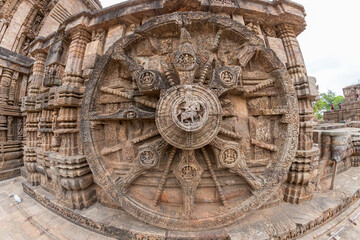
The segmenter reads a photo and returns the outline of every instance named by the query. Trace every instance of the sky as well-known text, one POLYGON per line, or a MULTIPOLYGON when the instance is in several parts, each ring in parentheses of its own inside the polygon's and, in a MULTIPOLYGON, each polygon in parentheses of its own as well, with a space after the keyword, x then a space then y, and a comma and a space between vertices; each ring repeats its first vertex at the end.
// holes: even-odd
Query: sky
MULTIPOLYGON (((302 4, 305 8, 307 14, 306 18, 307 24, 306 30, 297 37, 304 57, 308 75, 316 78, 320 93, 326 92, 330 89, 339 95, 343 95, 342 88, 356 83, 360 83, 360 32, 359 28, 360 22, 360 0, 344 0, 340 1, 334 0, 292 0, 298 3, 302 4)), ((103 8, 124 1, 120 0, 101 0, 103 8)))

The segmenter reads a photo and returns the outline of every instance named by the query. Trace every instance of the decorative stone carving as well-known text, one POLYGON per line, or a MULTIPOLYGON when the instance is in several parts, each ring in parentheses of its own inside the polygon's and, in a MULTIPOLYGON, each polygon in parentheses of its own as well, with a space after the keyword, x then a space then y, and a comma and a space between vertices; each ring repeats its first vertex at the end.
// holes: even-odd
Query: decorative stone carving
POLYGON ((263 25, 262 27, 263 31, 264 32, 266 36, 276 38, 276 30, 274 29, 275 28, 267 25, 263 25))
POLYGON ((140 164, 147 168, 151 168, 155 166, 158 162, 158 158, 157 154, 154 150, 150 149, 144 149, 139 152, 139 160, 140 164))
POLYGON ((220 156, 220 161, 223 166, 227 168, 230 168, 235 166, 238 162, 240 158, 240 153, 238 149, 233 147, 225 147, 224 145, 224 149, 221 151, 220 156))
POLYGON ((299 142, 297 154, 290 170, 288 181, 289 185, 285 188, 284 195, 284 200, 293 203, 298 203, 312 198, 314 187, 310 178, 311 176, 310 170, 315 163, 315 159, 319 158, 318 153, 319 153, 318 148, 313 146, 312 131, 313 133, 313 114, 312 103, 318 95, 317 89, 315 83, 315 78, 309 77, 307 75, 299 44, 296 37, 294 26, 290 24, 281 24, 276 27, 278 37, 282 39, 287 56, 287 69, 293 80, 299 104, 299 111, 301 122, 299 132, 299 142))
POLYGON ((237 5, 237 0, 211 0, 211 2, 210 0, 211 4, 222 5, 228 5, 232 6, 237 5))
POLYGON ((206 13, 175 13, 154 18, 137 29, 135 34, 129 35, 116 42, 99 61, 87 85, 81 111, 81 135, 84 150, 96 183, 105 190, 115 203, 119 204, 125 211, 148 223, 165 228, 186 230, 211 229, 230 224, 244 213, 262 206, 273 193, 277 191, 286 176, 296 149, 298 129, 295 93, 289 76, 273 52, 265 48, 262 41, 241 24, 234 24, 233 20, 206 13), (252 163, 260 153, 266 158, 267 168, 254 172, 252 163), (259 127, 264 125, 273 128, 263 136, 259 127), (227 184, 225 179, 231 179, 232 184, 227 184), (157 47, 148 49, 149 44, 157 47), (200 33, 206 31, 206 38, 200 33), (159 50, 167 48, 165 52, 159 50))
POLYGON ((167 90, 164 94, 159 103, 156 121, 159 131, 166 141, 172 145, 181 149, 186 149, 188 150, 201 148, 209 143, 217 134, 219 130, 221 121, 221 106, 219 101, 215 95, 206 88, 195 85, 178 85, 167 90))
POLYGON ((9 99, 9 93, 11 82, 12 76, 14 72, 13 70, 8 69, 4 69, 2 72, 0 83, 0 103, 7 103, 9 99))
POLYGON ((151 93, 157 90, 166 88, 165 82, 162 80, 160 75, 157 71, 147 70, 143 70, 143 71, 139 73, 137 79, 136 78, 137 85, 140 91, 144 93, 151 93))
POLYGON ((106 31, 105 33, 104 29, 100 28, 96 29, 92 34, 92 41, 97 41, 104 42, 105 38, 106 31))
POLYGON ((252 22, 248 22, 250 23, 246 24, 246 27, 250 30, 254 32, 255 34, 260 35, 262 34, 261 30, 261 26, 260 28, 259 24, 252 22))
POLYGON ((33 36, 37 36, 40 29, 40 25, 43 19, 43 16, 39 15, 36 15, 36 16, 29 30, 29 35, 33 36))
POLYGON ((22 47, 21 54, 26 56, 27 55, 29 51, 29 47, 31 42, 31 39, 27 38, 26 38, 22 47))

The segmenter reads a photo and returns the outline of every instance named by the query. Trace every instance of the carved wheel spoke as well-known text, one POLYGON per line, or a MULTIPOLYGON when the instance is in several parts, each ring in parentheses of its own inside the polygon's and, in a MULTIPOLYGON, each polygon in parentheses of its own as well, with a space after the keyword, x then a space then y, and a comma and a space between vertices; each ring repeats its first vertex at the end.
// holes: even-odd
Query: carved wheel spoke
POLYGON ((92 113, 90 119, 90 120, 95 121, 102 121, 121 120, 127 120, 146 119, 155 119, 155 112, 146 111, 136 108, 130 108, 126 110, 119 110, 116 112, 112 114, 100 114, 92 113))
POLYGON ((128 171, 126 175, 120 178, 120 176, 116 181, 116 185, 119 190, 123 193, 125 193, 130 185, 143 173, 148 170, 150 170, 147 168, 139 165, 135 165, 130 171, 128 171))
POLYGON ((221 186, 217 179, 217 177, 215 173, 211 164, 210 158, 205 148, 200 149, 202 150, 203 155, 208 167, 212 178, 215 184, 221 200, 223 205, 226 206, 228 205, 224 194, 221 186))
POLYGON ((156 191, 155 196, 153 201, 153 205, 156 206, 158 205, 159 199, 161 195, 167 179, 170 168, 171 165, 177 150, 175 147, 173 147, 167 160, 166 164, 162 177, 161 177, 159 185, 156 191))
POLYGON ((131 100, 132 100, 135 102, 143 105, 150 108, 156 109, 156 104, 158 103, 151 101, 147 100, 140 97, 133 96, 132 94, 125 92, 124 92, 106 87, 102 87, 101 90, 102 92, 115 95, 118 96, 131 100))
POLYGON ((153 168, 157 166, 159 162, 159 157, 166 148, 168 144, 163 144, 162 141, 156 141, 154 144, 146 146, 139 150, 138 156, 137 156, 135 164, 133 166, 123 177, 119 177, 115 180, 117 188, 123 193, 125 193, 131 184, 141 175, 153 168))
POLYGON ((97 66, 86 90, 82 110, 82 126, 84 146, 88 149, 87 159, 100 186, 104 185, 112 199, 126 211, 140 219, 163 228, 187 230, 203 230, 231 224, 240 215, 264 204, 269 194, 277 191, 284 176, 274 175, 273 168, 285 173, 289 168, 291 157, 296 148, 297 132, 295 103, 288 99, 293 98, 290 79, 277 59, 252 32, 228 19, 213 15, 211 22, 208 13, 175 13, 168 16, 162 16, 142 25, 135 34, 126 36, 111 47, 97 66))
POLYGON ((184 217, 189 218, 194 218, 193 211, 194 204, 195 198, 195 192, 201 179, 201 176, 204 170, 202 168, 199 164, 195 157, 195 153, 194 149, 189 151, 182 151, 181 159, 173 173, 179 181, 182 191, 183 199, 183 203, 184 217))
POLYGON ((259 190, 263 187, 263 183, 261 179, 256 176, 251 172, 247 166, 244 166, 244 164, 240 164, 235 167, 231 169, 233 171, 241 177, 255 190, 259 190))

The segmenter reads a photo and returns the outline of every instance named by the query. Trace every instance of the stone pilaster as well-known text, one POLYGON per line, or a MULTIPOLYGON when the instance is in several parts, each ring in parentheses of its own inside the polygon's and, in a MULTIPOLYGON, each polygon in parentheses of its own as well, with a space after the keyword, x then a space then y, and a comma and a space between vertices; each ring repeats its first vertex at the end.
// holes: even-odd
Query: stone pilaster
POLYGON ((83 64, 86 47, 91 38, 90 34, 84 29, 80 28, 72 33, 68 56, 64 73, 64 77, 62 81, 62 86, 58 87, 57 92, 55 107, 59 109, 55 114, 58 114, 54 128, 53 148, 59 151, 48 156, 53 164, 52 169, 59 183, 59 191, 57 191, 57 197, 62 203, 71 208, 80 209, 91 206, 96 200, 96 194, 93 186, 93 177, 84 155, 79 147, 79 110, 84 89, 83 64))
POLYGON ((43 77, 44 77, 44 71, 46 56, 45 52, 40 51, 35 54, 35 61, 33 67, 33 75, 31 76, 32 80, 28 94, 22 101, 22 111, 27 113, 25 128, 26 134, 26 145, 24 149, 24 164, 28 172, 27 176, 29 184, 36 185, 40 184, 41 176, 37 168, 37 156, 36 151, 39 146, 39 122, 40 110, 35 108, 37 95, 39 94, 40 89, 43 77))
POLYGON ((9 141, 13 141, 13 117, 11 116, 6 117, 8 118, 7 135, 7 140, 9 141))
POLYGON ((0 142, 6 142, 7 138, 7 117, 5 116, 0 116, 0 142))
POLYGON ((63 80, 63 84, 58 90, 63 94, 58 100, 58 105, 61 106, 58 117, 59 129, 57 130, 62 140, 59 150, 60 155, 67 156, 74 156, 79 154, 77 141, 78 135, 78 109, 80 108, 84 82, 82 74, 83 74, 82 67, 87 43, 90 41, 90 34, 84 29, 80 28, 73 33, 71 37, 71 42, 69 47, 69 51, 63 80))
POLYGON ((7 104, 9 99, 9 93, 12 77, 12 76, 14 72, 13 70, 5 68, 2 72, 0 84, 0 104, 7 104))
POLYGON ((82 86, 84 82, 82 75, 83 71, 82 70, 83 61, 85 54, 86 45, 90 41, 91 37, 87 30, 79 28, 72 34, 71 41, 69 48, 67 63, 65 69, 65 76, 63 80, 64 85, 75 86, 82 86))
POLYGON ((287 57, 287 64, 286 66, 289 72, 293 79, 296 79, 306 75, 306 71, 304 62, 300 47, 298 42, 292 25, 288 24, 282 24, 277 26, 277 35, 283 42, 287 57))
POLYGON ((52 110, 42 109, 39 118, 38 133, 40 144, 36 149, 37 159, 37 163, 36 170, 40 173, 41 181, 41 186, 50 192, 54 192, 55 186, 54 187, 55 181, 52 181, 53 174, 49 171, 50 167, 52 164, 49 158, 49 152, 51 149, 51 140, 53 135, 52 128, 52 110))
POLYGON ((22 146, 22 142, 18 140, 17 123, 20 119, 21 115, 18 106, 13 106, 16 100, 15 98, 17 89, 17 79, 19 74, 13 70, 8 68, 3 68, 0 80, 0 152, 0 181, 2 180, 20 175, 20 168, 23 164, 22 158, 23 154, 22 146))
POLYGON ((284 200, 293 203, 299 203, 305 200, 311 199, 315 189, 313 182, 313 180, 317 177, 312 175, 317 172, 319 157, 319 149, 313 145, 313 116, 312 101, 314 101, 318 94, 315 78, 307 76, 303 57, 292 25, 286 24, 277 25, 277 34, 280 39, 282 39, 287 58, 286 66, 289 73, 292 78, 295 89, 297 93, 298 103, 298 110, 300 122, 298 149, 294 160, 290 168, 284 194, 284 200))
POLYGON ((14 105, 17 99, 16 98, 16 94, 18 91, 19 84, 18 81, 19 77, 19 73, 15 71, 12 77, 12 81, 10 87, 9 95, 9 99, 8 103, 11 105, 14 105))
POLYGON ((91 40, 92 41, 87 44, 85 54, 84 61, 82 66, 83 74, 85 81, 90 78, 90 76, 95 66, 95 64, 98 59, 102 54, 104 50, 104 45, 106 32, 102 29, 100 28, 95 30, 92 34, 91 40))
POLYGON ((42 85, 43 78, 44 78, 45 64, 47 54, 44 52, 39 52, 35 53, 35 61, 33 67, 33 74, 32 85, 30 86, 29 95, 30 96, 35 96, 39 93, 41 85, 42 85))

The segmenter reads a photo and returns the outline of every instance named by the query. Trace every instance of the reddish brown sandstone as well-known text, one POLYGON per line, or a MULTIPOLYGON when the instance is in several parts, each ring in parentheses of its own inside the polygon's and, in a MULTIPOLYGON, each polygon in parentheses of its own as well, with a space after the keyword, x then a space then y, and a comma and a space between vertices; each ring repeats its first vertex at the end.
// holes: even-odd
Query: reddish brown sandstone
MULTIPOLYGON (((0 150, 4 157, 0 170, 0 180, 16 175, 24 161, 28 184, 24 184, 24 190, 43 204, 73 221, 97 231, 113 236, 116 232, 107 233, 95 220, 85 220, 70 210, 88 208, 97 202, 114 209, 122 209, 139 220, 142 229, 147 224, 173 231, 178 238, 200 236, 226 236, 226 226, 236 223, 250 212, 277 205, 281 202, 299 203, 311 199, 327 175, 319 169, 319 148, 313 141, 312 102, 318 94, 314 78, 307 75, 297 36, 305 29, 304 10, 302 6, 287 0, 262 1, 218 0, 205 1, 195 0, 182 1, 166 0, 130 1, 101 10, 98 1, 82 0, 60 1, 6 1, 1 10, 3 21, 0 27, 1 88, 0 93, 0 150), (56 198, 56 203, 47 199, 29 185, 40 186, 56 198), (187 235, 187 231, 200 231, 193 235, 187 235)), ((288 237, 302 235, 302 231, 288 233, 288 237)), ((143 239, 157 239, 150 234, 145 234, 143 239)))

